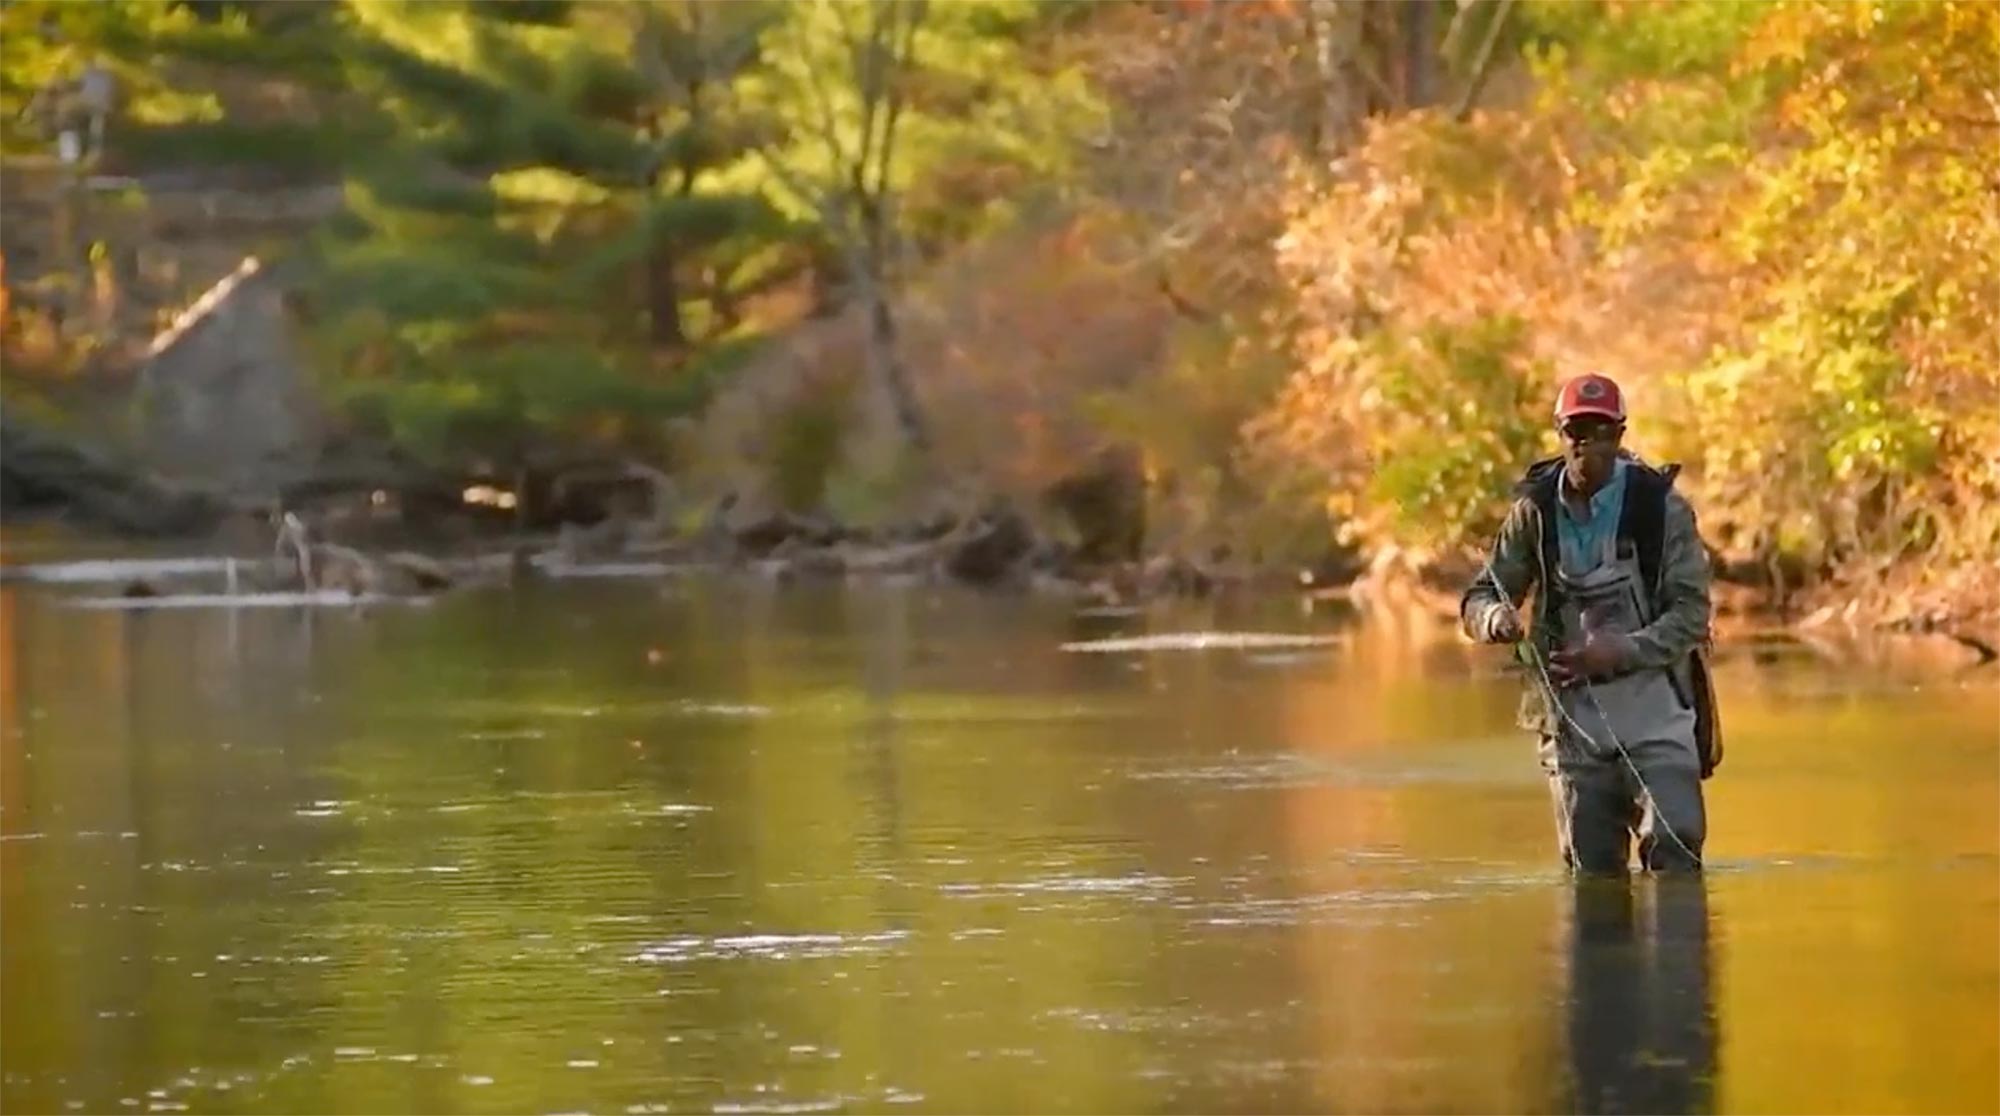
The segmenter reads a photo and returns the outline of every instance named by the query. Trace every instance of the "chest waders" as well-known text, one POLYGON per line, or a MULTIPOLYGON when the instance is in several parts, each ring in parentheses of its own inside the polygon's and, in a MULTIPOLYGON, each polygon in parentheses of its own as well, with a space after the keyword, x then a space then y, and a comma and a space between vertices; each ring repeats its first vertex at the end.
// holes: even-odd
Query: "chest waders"
MULTIPOLYGON (((1556 457, 1533 465, 1521 485, 1538 510, 1541 530, 1534 653, 1544 656, 1590 631, 1630 634, 1656 619, 1662 586, 1666 501, 1679 469, 1675 465, 1656 470, 1629 459, 1626 463, 1626 489, 1616 535, 1603 541, 1595 568, 1576 576, 1562 569, 1558 524, 1562 460, 1556 457)), ((1600 742, 1607 727, 1620 739, 1646 739, 1666 730, 1690 738, 1701 777, 1706 779, 1722 761, 1722 735, 1704 648, 1698 648, 1669 668, 1645 668, 1559 694, 1542 694, 1543 702, 1557 701, 1600 742), (1682 715, 1692 716, 1692 726, 1682 725, 1682 715)), ((1594 759, 1606 758, 1606 744, 1592 745, 1564 727, 1563 710, 1549 708, 1546 718, 1560 745, 1577 748, 1594 759)))
MULTIPOLYGON (((1571 748, 1596 761, 1617 760, 1617 741, 1686 741, 1690 763, 1695 762, 1693 709, 1673 670, 1639 669, 1556 692, 1568 715, 1557 727, 1558 755, 1571 748)), ((1630 635, 1643 629, 1654 615, 1642 588, 1641 576, 1632 544, 1605 537, 1595 566, 1580 576, 1559 568, 1550 571, 1555 589, 1551 595, 1559 631, 1567 636, 1600 635, 1630 635)))

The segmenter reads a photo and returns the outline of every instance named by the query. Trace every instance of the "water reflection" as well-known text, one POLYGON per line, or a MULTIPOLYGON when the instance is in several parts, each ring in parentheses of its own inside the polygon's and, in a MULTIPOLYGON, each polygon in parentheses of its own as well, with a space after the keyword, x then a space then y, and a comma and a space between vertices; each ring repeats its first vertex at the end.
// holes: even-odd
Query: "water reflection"
POLYGON ((1712 958, 1707 882, 1699 877, 1651 876, 1634 879, 1589 878, 1571 884, 1568 921, 1568 1043, 1571 1095, 1567 1107, 1578 1112, 1706 1113, 1715 1110, 1714 1082, 1717 1068, 1717 1021, 1711 982, 1712 958))
POLYGON ((1056 1111, 1992 1110, 2000 888, 1991 693, 1936 692, 1800 706, 1790 676, 1734 674, 1733 765, 1713 783, 1718 869, 1683 892, 1647 879, 1576 891, 1555 865, 1545 788, 1527 742, 1511 728, 1515 683, 1440 631, 1353 632, 1274 607, 1214 602, 1181 614, 1083 618, 1036 601, 908 590, 609 584, 451 597, 432 608, 355 614, 80 614, 0 588, 0 1109, 394 1110, 453 1111, 914 1109, 1056 1111), (1310 653, 1062 654, 1061 642, 1202 628, 1334 631, 1339 643, 1310 653), (1884 768, 1877 749, 1890 725, 1928 742, 1884 768), (1730 930, 1727 974, 1710 957, 1709 901, 1730 930))

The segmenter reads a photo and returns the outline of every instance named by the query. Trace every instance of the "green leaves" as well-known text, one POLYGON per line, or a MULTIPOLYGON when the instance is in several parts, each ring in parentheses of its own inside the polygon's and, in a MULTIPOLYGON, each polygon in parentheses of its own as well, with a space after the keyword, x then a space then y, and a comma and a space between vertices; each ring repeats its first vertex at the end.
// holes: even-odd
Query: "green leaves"
POLYGON ((1378 395, 1373 417, 1371 498, 1387 510, 1400 536, 1431 546, 1475 545, 1497 528, 1505 508, 1504 492, 1543 442, 1547 428, 1545 398, 1552 377, 1523 352, 1523 323, 1515 318, 1488 318, 1462 326, 1433 325, 1413 336, 1377 332, 1368 346, 1369 375, 1378 395))
POLYGON ((740 86, 746 103, 762 122, 768 138, 755 180, 779 212, 799 221, 852 220, 854 215, 826 209, 863 164, 898 198, 900 224, 922 253, 995 228, 1068 164, 1076 137, 1102 118, 1103 108, 1079 72, 1030 64, 1028 45, 1055 12, 1017 0, 935 3, 906 0, 871 4, 808 0, 779 6, 759 37, 761 65, 740 86), (893 72, 880 52, 894 41, 907 55, 893 72))
POLYGON ((365 422, 435 454, 520 452, 542 438, 631 429, 633 421, 691 406, 741 350, 700 302, 729 294, 727 288, 687 284, 699 272, 733 274, 736 258, 788 230, 759 198, 731 187, 714 173, 716 161, 737 158, 734 117, 716 100, 747 61, 735 16, 670 4, 576 5, 524 12, 512 4, 354 2, 340 10, 355 45, 342 58, 352 80, 392 126, 393 142, 348 165, 349 220, 318 251, 319 336, 335 393, 365 422), (687 321, 718 331, 690 338, 687 321), (631 42, 629 55, 606 47, 631 42))

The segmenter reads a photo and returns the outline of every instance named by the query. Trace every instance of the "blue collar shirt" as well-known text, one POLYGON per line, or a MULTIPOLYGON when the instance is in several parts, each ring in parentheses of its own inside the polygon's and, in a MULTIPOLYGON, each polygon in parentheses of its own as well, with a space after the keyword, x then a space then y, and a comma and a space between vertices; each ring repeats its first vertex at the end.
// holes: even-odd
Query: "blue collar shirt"
MULTIPOLYGON (((1583 576, 1598 567, 1619 527, 1626 485, 1627 462, 1621 457, 1615 463, 1611 478, 1589 499, 1586 516, 1580 519, 1567 498, 1558 500, 1558 535, 1561 564, 1564 572, 1573 577, 1583 576)), ((1564 494, 1571 490, 1566 472, 1560 482, 1564 494)))

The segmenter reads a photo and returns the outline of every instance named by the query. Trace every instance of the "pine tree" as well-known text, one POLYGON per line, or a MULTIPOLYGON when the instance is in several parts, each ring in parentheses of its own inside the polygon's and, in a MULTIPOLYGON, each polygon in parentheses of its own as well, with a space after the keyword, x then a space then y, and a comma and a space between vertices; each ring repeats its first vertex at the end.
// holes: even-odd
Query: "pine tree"
POLYGON ((631 434, 634 419, 691 407, 710 378, 752 339, 734 312, 749 256, 782 240, 787 227, 758 197, 716 183, 712 168, 742 144, 713 87, 726 85, 750 56, 694 5, 535 5, 355 3, 344 14, 355 34, 347 79, 398 122, 397 141, 350 169, 348 221, 321 243, 322 342, 340 397, 399 440, 440 453, 476 452, 516 463, 552 437, 631 434))

